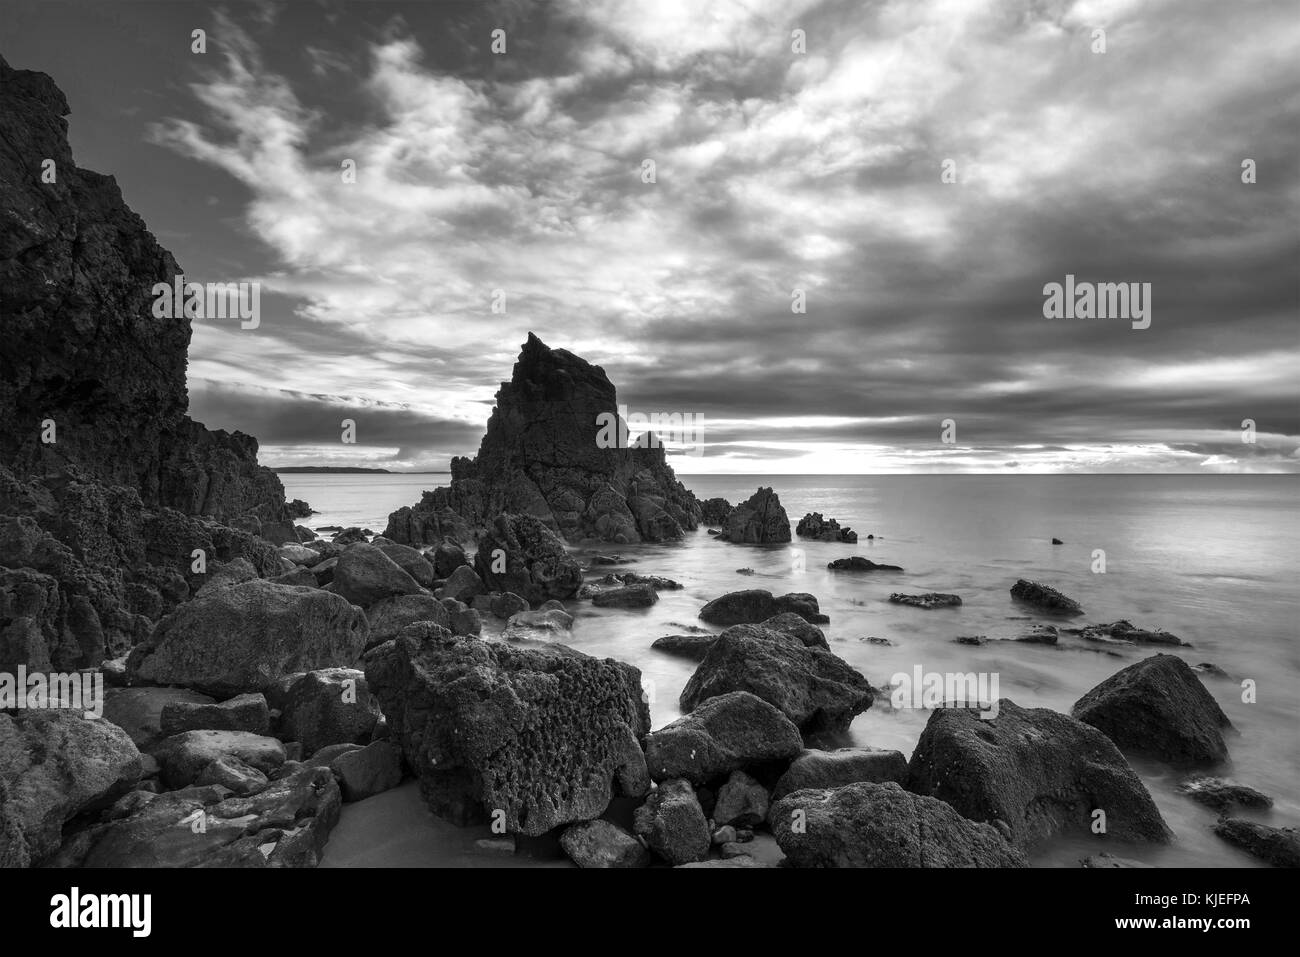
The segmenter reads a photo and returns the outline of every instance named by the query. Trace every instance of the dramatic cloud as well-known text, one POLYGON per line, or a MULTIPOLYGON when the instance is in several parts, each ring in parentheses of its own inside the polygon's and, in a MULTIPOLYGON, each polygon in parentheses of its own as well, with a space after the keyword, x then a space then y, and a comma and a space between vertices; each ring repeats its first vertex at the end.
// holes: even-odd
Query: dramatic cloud
POLYGON ((1100 470, 1300 470, 1296 260, 1300 181, 1294 160, 1300 23, 1289 3, 1204 0, 885 0, 754 0, 714 3, 575 0, 558 4, 349 5, 192 15, 209 30, 209 54, 189 59, 144 126, 149 162, 176 182, 207 182, 209 212, 145 211, 162 238, 173 230, 209 280, 260 279, 266 292, 260 329, 196 327, 190 359, 196 416, 258 435, 273 464, 372 462, 435 468, 475 448, 495 389, 529 330, 604 366, 634 410, 704 414, 707 454, 678 461, 681 471, 1100 470), (1151 328, 1122 319, 1044 319, 1043 286, 1073 274, 1080 282, 1151 283, 1151 328), (358 445, 338 447, 338 421, 358 420, 358 445), (491 52, 491 31, 506 29, 506 52, 491 52), (1253 160, 1258 182, 1242 183, 1242 161, 1253 160), (940 441, 945 419, 955 420, 956 443, 940 441), (807 312, 790 309, 801 289, 807 312))

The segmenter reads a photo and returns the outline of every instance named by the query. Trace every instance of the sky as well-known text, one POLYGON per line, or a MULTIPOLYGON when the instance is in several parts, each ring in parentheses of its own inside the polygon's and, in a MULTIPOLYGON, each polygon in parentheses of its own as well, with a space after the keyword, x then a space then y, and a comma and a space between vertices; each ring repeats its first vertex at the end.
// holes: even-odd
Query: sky
POLYGON ((530 331, 605 368, 630 412, 701 417, 702 455, 669 454, 679 473, 1300 471, 1300 17, 1292 0, 706 0, 398 3, 8 2, 0 20, 0 51, 13 67, 47 71, 69 97, 72 146, 79 165, 115 175, 127 200, 195 282, 259 282, 260 325, 195 320, 188 364, 191 414, 207 425, 256 435, 264 464, 436 470, 477 449, 496 392, 530 331), (1150 320, 1044 316, 1045 286, 1067 280, 1149 288, 1150 320), (192 52, 192 30, 206 31, 206 53, 192 52), (342 420, 355 421, 355 443, 343 443, 342 420))

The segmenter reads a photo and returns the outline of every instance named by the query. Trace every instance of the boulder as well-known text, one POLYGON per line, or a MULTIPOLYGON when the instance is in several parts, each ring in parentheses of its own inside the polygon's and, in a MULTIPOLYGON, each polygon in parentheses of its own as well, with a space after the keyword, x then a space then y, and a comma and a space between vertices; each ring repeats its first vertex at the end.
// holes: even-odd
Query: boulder
POLYGON ((772 793, 772 800, 776 801, 797 790, 836 788, 855 783, 881 783, 893 782, 906 786, 908 778, 907 760, 900 751, 869 748, 848 747, 834 750, 803 750, 776 783, 772 793))
POLYGON ((762 822, 767 818, 770 802, 768 791, 755 779, 743 771, 735 770, 719 790, 712 815, 713 820, 720 825, 733 825, 739 827, 751 827, 762 822))
POLYGON ((352 604, 365 607, 395 595, 420 593, 420 586, 412 577, 378 547, 364 542, 352 544, 341 555, 333 573, 332 590, 352 604))
POLYGON ((471 564, 464 550, 457 542, 449 540, 443 540, 436 545, 432 552, 432 562, 436 578, 441 579, 449 578, 456 569, 471 564))
POLYGON ((775 597, 769 591, 761 589, 748 589, 728 593, 707 603, 700 611, 699 616, 701 620, 717 625, 756 624, 785 612, 791 612, 814 624, 825 623, 828 619, 820 613, 819 605, 815 597, 806 593, 792 593, 775 597))
POLYGON ((271 583, 291 586, 317 588, 319 584, 315 574, 311 569, 303 566, 296 566, 291 570, 268 579, 271 583))
POLYGON ((1118 620, 1114 622, 1087 626, 1081 630, 1080 637, 1086 640, 1099 641, 1109 643, 1142 644, 1154 644, 1178 646, 1188 646, 1187 642, 1168 632, 1161 630, 1149 630, 1136 627, 1129 620, 1118 620))
POLYGON ((446 627, 451 626, 450 614, 445 604, 431 595, 422 594, 399 595, 384 599, 368 607, 365 612, 369 625, 369 634, 365 646, 367 650, 394 638, 406 625, 419 621, 428 621, 446 627))
POLYGON ((521 611, 511 616, 502 632, 502 639, 510 641, 557 641, 568 636, 573 623, 573 617, 566 612, 556 609, 521 611))
POLYGON ((919 868, 1025 867, 1029 865, 1022 852, 1010 845, 992 826, 971 821, 940 800, 908 792, 893 782, 880 784, 861 782, 830 789, 798 790, 773 803, 770 816, 773 832, 790 865, 801 867, 896 867, 919 868))
POLYGON ((162 712, 172 704, 192 704, 198 706, 215 705, 215 698, 183 688, 159 687, 132 687, 128 688, 110 688, 105 691, 103 718, 124 729, 139 749, 146 752, 171 733, 162 730, 162 712))
POLYGON ((530 610, 528 602, 520 596, 509 592, 503 593, 493 593, 490 599, 489 608, 494 617, 508 620, 516 614, 530 610))
POLYGON ((867 572, 880 571, 893 571, 900 572, 904 569, 900 566, 877 563, 862 556, 856 555, 833 560, 827 565, 828 569, 839 571, 867 572))
POLYGON ((700 501, 701 514, 700 523, 707 525, 723 525, 734 508, 725 498, 715 497, 700 501))
POLYGON ((737 626, 722 632, 681 692, 680 705, 688 713, 708 699, 734 691, 748 691, 777 708, 805 734, 845 731, 856 715, 870 708, 875 691, 866 679, 840 658, 827 650, 807 647, 786 635, 756 626, 737 626))
POLYGON ((497 516, 491 527, 480 540, 475 558, 474 568, 488 591, 513 592, 535 605, 550 599, 564 600, 575 596, 582 583, 581 566, 567 551, 562 540, 541 521, 530 515, 502 515, 497 516))
POLYGON ((1191 668, 1177 655, 1158 654, 1128 666, 1092 689, 1076 702, 1071 712, 1075 718, 1096 728, 1125 750, 1154 757, 1176 766, 1188 767, 1226 762, 1229 752, 1222 731, 1232 729, 1231 723, 1191 668))
POLYGON ((141 754, 125 731, 108 721, 84 718, 80 712, 61 710, 22 710, 13 715, 0 711, 0 868, 16 868, 36 865, 59 849, 64 824, 83 812, 110 806, 121 795, 131 790, 142 775, 141 754))
POLYGON ((956 594, 940 593, 908 594, 899 593, 892 593, 888 599, 889 603, 906 605, 927 610, 938 608, 953 607, 962 605, 962 598, 956 594))
POLYGON ((682 778, 699 786, 740 769, 793 757, 802 749, 802 738, 798 728, 774 706, 748 692, 736 691, 707 699, 690 713, 648 735, 645 741, 645 753, 650 775, 657 781, 682 778))
POLYGON ((508 831, 536 837, 560 825, 601 816, 616 793, 637 797, 648 790, 649 779, 640 742, 648 730, 649 718, 637 669, 610 659, 598 660, 559 645, 523 648, 454 635, 437 625, 420 623, 406 627, 395 641, 369 652, 365 677, 380 700, 392 736, 421 783, 422 794, 436 814, 462 824, 487 820, 493 811, 501 810, 508 831))
POLYGON ((712 634, 691 634, 687 635, 668 635, 655 640, 650 647, 668 654, 687 658, 697 662, 703 660, 709 649, 716 640, 717 636, 712 634))
POLYGON ((468 604, 485 592, 484 584, 474 569, 468 566, 460 566, 453 571, 451 575, 444 583, 441 588, 441 597, 448 598, 468 604))
POLYGON ((431 588, 437 576, 433 565, 417 550, 408 546, 388 541, 370 543, 379 547, 381 551, 415 580, 417 584, 424 588, 431 588))
POLYGON ((234 757, 265 774, 269 774, 285 763, 286 757, 284 748, 280 741, 271 737, 238 731, 199 730, 186 732, 168 738, 155 748, 153 755, 161 766, 161 778, 168 789, 183 788, 195 783, 208 765, 219 758, 234 757))
POLYGON ((722 525, 719 540, 736 543, 759 544, 791 542, 790 521, 776 493, 769 487, 760 487, 750 498, 730 511, 722 525))
POLYGON ((1063 616, 1074 616, 1084 613, 1079 603, 1069 598, 1054 588, 1041 583, 1020 579, 1010 589, 1011 596, 1046 613, 1063 616))
POLYGON ((232 753, 211 760, 199 774, 193 783, 197 786, 218 785, 239 796, 247 796, 263 790, 268 785, 269 780, 265 773, 232 753))
POLYGON ((329 765, 338 780, 344 802, 359 801, 391 789, 401 783, 402 777, 401 753, 398 748, 386 741, 375 741, 363 747, 347 751, 334 758, 329 765))
POLYGON ((363 611, 339 596, 316 589, 277 585, 258 579, 190 600, 160 622, 149 641, 133 650, 127 667, 134 680, 193 688, 221 697, 262 690, 284 675, 321 668, 352 665, 365 647, 368 625, 363 611))
POLYGON ((282 545, 277 550, 280 557, 287 559, 297 565, 313 565, 318 563, 320 559, 318 551, 295 543, 282 545))
POLYGON ((227 562, 214 562, 209 565, 204 580, 195 593, 197 595, 204 595, 234 585, 259 578, 257 570, 248 559, 240 557, 227 562))
POLYGON ((1274 802, 1271 797, 1251 787, 1234 783, 1215 777, 1201 777, 1183 781, 1179 789, 1194 800, 1223 813, 1235 806, 1263 809, 1272 807, 1274 802))
POLYGON ((167 701, 162 708, 160 718, 160 730, 163 735, 170 736, 193 730, 220 730, 243 731, 261 735, 268 732, 270 724, 269 710, 265 696, 259 692, 236 696, 220 703, 206 703, 183 700, 167 701))
POLYGON ((858 539, 857 533, 847 526, 841 528, 836 518, 826 519, 818 512, 806 513, 796 526, 796 535, 827 542, 835 542, 856 543, 858 539))
POLYGON ((999 699, 995 719, 982 718, 974 709, 952 708, 933 710, 909 763, 908 789, 942 799, 971 820, 1003 823, 1017 847, 1027 848, 1063 832, 1091 834, 1095 811, 1104 811, 1107 836, 1126 841, 1168 842, 1172 837, 1148 791, 1113 743, 1101 732, 1068 716, 1045 709, 1023 709, 1008 699, 999 699))
POLYGON ((671 864, 676 865, 705 860, 712 844, 708 823, 691 784, 684 779, 672 779, 660 783, 650 794, 646 802, 634 812, 634 831, 652 851, 671 864))
POLYGON ((652 859, 646 847, 631 834, 609 821, 598 819, 573 824, 566 828, 560 839, 561 846, 565 852, 580 868, 633 868, 649 866, 652 859))
POLYGON ((759 623, 760 628, 782 633, 794 638, 806 646, 830 650, 824 633, 821 629, 796 613, 786 610, 759 623))
POLYGON ((1300 832, 1295 828, 1279 828, 1252 821, 1234 818, 1222 818, 1213 826, 1214 833, 1226 841, 1275 866, 1294 868, 1300 867, 1300 832))
POLYGON ((367 742, 380 715, 378 705, 370 691, 363 671, 347 668, 330 668, 286 677, 267 690, 270 702, 280 713, 278 732, 282 739, 301 743, 304 757, 310 757, 321 748, 333 744, 367 742))
POLYGON ((598 607, 639 608, 651 606, 658 601, 658 593, 650 583, 639 583, 608 588, 597 591, 592 596, 592 604, 598 607))

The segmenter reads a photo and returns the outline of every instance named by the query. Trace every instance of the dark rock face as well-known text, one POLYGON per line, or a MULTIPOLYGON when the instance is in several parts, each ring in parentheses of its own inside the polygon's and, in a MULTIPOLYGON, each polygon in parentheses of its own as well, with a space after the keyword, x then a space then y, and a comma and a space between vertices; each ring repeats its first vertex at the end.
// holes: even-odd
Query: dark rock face
POLYGON ((1025 867, 1029 864, 1021 852, 1007 843, 994 827, 969 820, 940 800, 911 793, 894 783, 855 783, 836 788, 796 791, 775 802, 769 815, 773 831, 790 864, 799 867, 1025 867))
POLYGON ((284 740, 300 742, 304 759, 325 747, 336 743, 367 743, 380 716, 379 709, 360 670, 345 668, 329 668, 286 677, 273 686, 268 697, 271 705, 281 713, 277 732, 284 740))
POLYGON ((657 639, 652 643, 651 647, 664 653, 699 661, 703 659, 718 636, 709 634, 703 635, 690 634, 688 635, 668 635, 657 639))
POLYGON ((421 590, 416 581, 379 547, 363 542, 348 545, 334 569, 331 590, 353 604, 364 608, 396 595, 418 594, 421 590))
POLYGON ((68 710, 21 711, 15 716, 0 712, 0 868, 31 867, 59 849, 63 824, 82 811, 105 807, 134 785, 141 776, 141 755, 127 733, 109 721, 89 719, 68 710))
POLYGON ((623 543, 677 539, 700 524, 700 506, 667 465, 663 448, 654 442, 628 448, 625 423, 618 419, 617 443, 603 442, 602 425, 619 412, 615 390, 602 369, 563 349, 551 349, 531 333, 514 367, 511 381, 502 384, 476 459, 453 458, 451 486, 425 493, 420 504, 392 514, 385 536, 403 544, 435 542, 447 535, 462 541, 482 531, 502 512, 532 516, 569 542, 596 540, 623 543))
POLYGON ((893 565, 876 563, 864 557, 855 555, 834 560, 827 565, 828 569, 835 570, 861 572, 882 571, 903 571, 903 567, 893 565))
POLYGON ((1047 613, 1064 616, 1072 616, 1082 614, 1083 610, 1079 604, 1052 587, 1036 582, 1020 579, 1010 589, 1011 595, 1018 600, 1034 606, 1047 613))
POLYGON ((128 662, 129 673, 141 681, 194 688, 218 696, 263 691, 279 678, 299 672, 352 665, 361 655, 369 628, 364 613, 341 597, 316 589, 279 585, 257 579, 197 597, 160 622, 148 641, 134 649, 128 662))
POLYGON ((962 606, 962 600, 959 595, 944 593, 932 593, 918 594, 892 593, 887 600, 891 603, 906 605, 928 610, 937 608, 962 606))
POLYGON ((644 804, 634 812, 634 829, 650 849, 671 864, 678 865, 705 860, 711 845, 711 837, 707 821, 694 790, 688 781, 676 779, 662 782, 651 793, 644 804))
POLYGON ((1172 837, 1149 793, 1112 742, 1094 728, 1065 715, 1045 709, 1023 709, 1007 699, 999 699, 997 718, 983 720, 975 710, 956 708, 933 710, 909 764, 909 790, 939 798, 973 821, 1004 822, 1015 845, 1024 848, 1061 832, 1091 833, 1097 809, 1105 812, 1105 834, 1123 840, 1165 842, 1172 837))
POLYGON ((635 837, 613 823, 600 819, 572 824, 559 839, 564 852, 581 868, 633 868, 649 866, 652 859, 649 851, 635 837))
POLYGON ((819 604, 815 597, 807 593, 795 593, 774 597, 769 591, 761 589, 749 589, 728 593, 707 603, 699 613, 700 619, 711 624, 725 625, 761 623, 774 616, 787 612, 791 612, 814 624, 826 623, 829 619, 820 613, 819 604))
POLYGON ((821 541, 834 542, 856 543, 859 539, 857 533, 847 526, 842 528, 834 518, 827 520, 818 512, 806 513, 796 526, 796 535, 821 541))
POLYGON ((1180 790, 1196 801, 1221 812, 1225 812, 1235 806, 1250 808, 1268 808, 1273 806, 1273 799, 1255 788, 1230 782, 1214 777, 1201 777, 1184 781, 1180 786, 1180 790))
POLYGON ((496 517, 490 529, 481 536, 475 557, 474 568, 488 591, 510 592, 519 595, 531 603, 538 604, 551 599, 562 600, 574 597, 581 586, 583 577, 580 564, 568 553, 562 540, 542 521, 530 515, 502 515, 496 517))
POLYGON ((777 494, 769 487, 761 487, 746 501, 738 505, 728 514, 719 534, 719 540, 736 543, 759 544, 791 542, 790 522, 777 494))
POLYGON ((735 691, 747 691, 776 707, 805 734, 845 731, 855 716, 870 707, 875 693, 868 681, 848 664, 827 650, 806 647, 797 638, 757 626, 742 625, 730 628, 718 637, 682 691, 680 702, 683 711, 690 712, 708 699, 735 691))
POLYGON ((1233 728, 1229 720, 1189 666, 1178 656, 1159 654, 1129 666, 1102 682, 1078 700, 1071 711, 1075 718, 1098 729, 1122 748, 1155 757, 1174 765, 1185 767, 1217 763, 1227 760, 1228 752, 1222 731, 1233 728))
POLYGON ((651 777, 658 781, 683 778, 697 785, 703 785, 720 776, 757 764, 793 757, 803 747, 799 728, 774 706, 750 693, 738 691, 707 699, 689 714, 650 734, 645 741, 646 760, 651 777))
POLYGON ((1127 620, 1119 620, 1115 622, 1088 626, 1080 630, 1080 637, 1087 640, 1133 644, 1158 644, 1178 646, 1188 645, 1174 634, 1161 630, 1150 630, 1138 628, 1127 620))
POLYGON ((435 813, 461 824, 485 820, 499 810, 509 831, 535 837, 563 824, 600 817, 616 794, 645 795, 650 782, 640 742, 650 727, 637 669, 610 659, 595 659, 557 644, 525 648, 455 636, 434 624, 409 625, 396 640, 367 654, 366 679, 380 701, 392 735, 421 782, 422 793, 435 813))
POLYGON ((772 794, 774 801, 798 790, 835 788, 855 783, 885 783, 890 781, 906 786, 908 771, 906 758, 898 751, 867 748, 842 748, 830 751, 809 749, 801 752, 777 782, 772 794))
POLYGON ((256 441, 240 433, 210 432, 187 417, 186 366, 191 320, 154 318, 152 309, 154 283, 170 283, 181 269, 125 204, 114 178, 76 167, 68 142, 67 101, 47 74, 14 70, 0 62, 0 166, 0 302, 4 303, 6 335, 0 341, 0 459, 20 477, 65 474, 74 468, 89 481, 137 489, 146 508, 168 507, 225 521, 251 511, 268 520, 288 519, 282 485, 274 473, 256 465, 256 441), (56 183, 43 183, 31 170, 38 157, 55 160, 56 183), (41 422, 54 419, 56 442, 41 442, 41 422))

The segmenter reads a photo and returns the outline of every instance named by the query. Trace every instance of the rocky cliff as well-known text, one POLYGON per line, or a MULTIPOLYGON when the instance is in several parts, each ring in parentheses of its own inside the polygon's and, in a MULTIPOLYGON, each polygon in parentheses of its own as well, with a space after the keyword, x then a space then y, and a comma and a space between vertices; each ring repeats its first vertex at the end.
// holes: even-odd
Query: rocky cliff
POLYGON ((76 167, 67 141, 69 104, 49 76, 13 69, 0 58, 0 397, 0 670, 97 667, 146 637, 157 619, 190 595, 204 580, 193 564, 199 551, 205 563, 247 558, 260 575, 282 571, 274 547, 247 532, 291 532, 281 484, 273 472, 256 464, 257 443, 249 436, 209 430, 189 418, 185 378, 190 320, 154 318, 152 286, 171 281, 181 268, 126 205, 113 178, 76 167))
POLYGON ((434 542, 446 535, 459 538, 480 533, 501 512, 533 515, 571 542, 594 540, 623 543, 677 539, 700 524, 700 507, 693 494, 677 480, 661 446, 652 442, 618 442, 619 447, 602 447, 602 414, 618 415, 617 391, 602 369, 563 349, 551 349, 531 333, 514 367, 511 380, 501 386, 476 459, 453 458, 451 486, 426 493, 421 503, 392 513, 385 536, 404 543, 434 542))
POLYGON ((13 69, 0 57, 0 321, 0 461, 21 478, 77 473, 88 479, 137 489, 144 506, 165 506, 226 521, 253 510, 265 521, 285 519, 283 489, 275 474, 257 465, 255 440, 239 433, 211 432, 189 419, 185 375, 191 330, 189 319, 158 319, 151 314, 153 284, 171 281, 181 268, 125 204, 114 178, 76 167, 68 144, 67 100, 47 74, 13 69))

